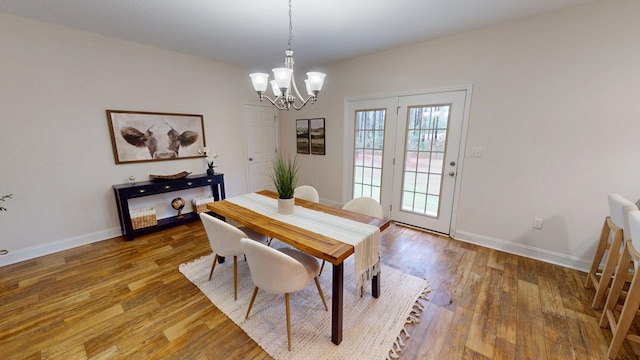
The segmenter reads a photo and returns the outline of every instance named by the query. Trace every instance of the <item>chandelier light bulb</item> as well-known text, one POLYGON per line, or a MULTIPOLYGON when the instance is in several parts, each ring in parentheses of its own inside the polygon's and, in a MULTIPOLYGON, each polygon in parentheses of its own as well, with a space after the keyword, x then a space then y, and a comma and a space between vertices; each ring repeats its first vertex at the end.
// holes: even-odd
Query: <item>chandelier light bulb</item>
POLYGON ((293 71, 292 69, 284 68, 275 68, 271 71, 273 71, 275 80, 277 84, 280 89, 288 89, 291 83, 292 75, 293 71))
POLYGON ((265 73, 253 73, 249 75, 252 81, 255 91, 264 93, 266 90, 268 83, 268 79, 269 75, 265 73))
POLYGON ((310 85, 309 80, 310 79, 306 79, 304 80, 305 84, 307 93, 309 96, 314 96, 313 90, 312 92, 310 85))
POLYGON ((273 93, 276 97, 279 96, 283 95, 277 84, 276 80, 271 80, 270 82, 272 91, 273 93))
POLYGON ((318 92, 321 90, 326 74, 319 72, 307 72, 308 81, 309 85, 309 89, 314 92, 318 92))

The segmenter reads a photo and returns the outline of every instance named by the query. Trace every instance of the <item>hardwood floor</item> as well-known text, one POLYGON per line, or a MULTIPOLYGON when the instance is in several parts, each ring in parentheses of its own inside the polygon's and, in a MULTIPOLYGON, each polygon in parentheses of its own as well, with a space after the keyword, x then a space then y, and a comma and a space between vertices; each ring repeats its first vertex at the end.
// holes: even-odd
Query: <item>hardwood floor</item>
MULTIPOLYGON (((195 222, 129 241, 117 238, 0 268, 0 358, 7 359, 264 359, 270 358, 237 326, 212 305, 205 296, 177 270, 180 264, 210 253, 210 248, 201 224, 195 222)), ((383 241, 382 258, 387 265, 430 280, 432 290, 430 299, 401 356, 405 359, 604 359, 612 332, 598 326, 599 311, 592 310, 590 304, 595 290, 583 288, 585 273, 476 246, 407 228, 392 225, 383 241)), ((640 350, 625 342, 619 358, 635 359, 640 350)))

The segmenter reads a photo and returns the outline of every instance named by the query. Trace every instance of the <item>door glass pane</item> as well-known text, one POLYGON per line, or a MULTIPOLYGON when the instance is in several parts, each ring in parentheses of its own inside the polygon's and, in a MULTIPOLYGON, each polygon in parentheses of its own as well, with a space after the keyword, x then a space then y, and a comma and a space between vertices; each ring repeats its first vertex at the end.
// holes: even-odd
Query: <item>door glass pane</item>
POLYGON ((383 150, 384 140, 385 118, 385 109, 372 109, 370 110, 359 110, 355 112, 355 136, 353 193, 353 197, 370 197, 380 202, 381 187, 383 150))
POLYGON ((405 148, 404 177, 402 193, 401 210, 428 216, 438 217, 441 197, 444 155, 449 115, 450 105, 439 105, 435 106, 423 106, 409 107, 408 112, 407 127, 405 141, 405 148))

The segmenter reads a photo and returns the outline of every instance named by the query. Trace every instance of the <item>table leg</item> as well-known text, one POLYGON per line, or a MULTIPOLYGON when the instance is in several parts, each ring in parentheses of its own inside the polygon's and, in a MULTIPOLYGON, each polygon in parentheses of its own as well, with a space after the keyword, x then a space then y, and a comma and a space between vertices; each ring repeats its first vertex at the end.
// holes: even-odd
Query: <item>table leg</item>
POLYGON ((380 294, 381 281, 380 276, 380 272, 379 274, 374 276, 372 279, 372 296, 375 298, 379 298, 380 294))
POLYGON ((337 265, 333 265, 332 294, 332 342, 337 345, 341 344, 343 332, 343 284, 344 280, 343 275, 344 268, 343 267, 343 262, 337 265))

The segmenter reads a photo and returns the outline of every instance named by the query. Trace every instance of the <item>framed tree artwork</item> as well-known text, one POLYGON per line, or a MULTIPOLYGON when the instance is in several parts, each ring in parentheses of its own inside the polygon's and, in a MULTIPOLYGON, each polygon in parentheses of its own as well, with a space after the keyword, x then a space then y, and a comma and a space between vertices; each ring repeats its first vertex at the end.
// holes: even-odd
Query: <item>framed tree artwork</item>
POLYGON ((311 154, 320 155, 325 155, 326 146, 325 145, 325 118, 314 118, 309 120, 309 132, 310 152, 311 154))
POLYGON ((296 143, 297 153, 302 154, 310 154, 310 144, 309 119, 296 119, 296 143))

